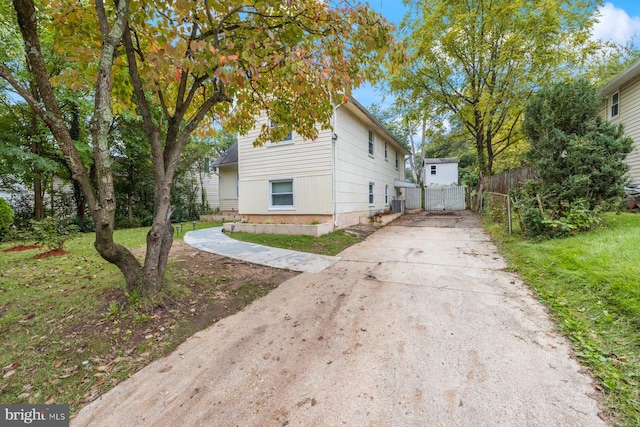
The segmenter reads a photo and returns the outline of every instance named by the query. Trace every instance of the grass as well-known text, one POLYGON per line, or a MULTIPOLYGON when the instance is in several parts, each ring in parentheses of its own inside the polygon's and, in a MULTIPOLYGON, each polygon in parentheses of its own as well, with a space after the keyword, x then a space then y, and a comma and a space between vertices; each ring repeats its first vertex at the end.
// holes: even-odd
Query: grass
POLYGON ((304 252, 328 255, 332 256, 337 254, 348 247, 360 242, 360 238, 349 235, 341 231, 337 231, 323 235, 319 237, 299 235, 269 234, 239 232, 229 233, 228 236, 243 241, 274 247, 287 249, 304 252))
MULTIPOLYGON (((32 258, 36 253, 45 252, 46 248, 15 252, 2 252, 18 242, 0 243, 0 364, 3 368, 0 386, 0 401, 6 404, 17 403, 70 403, 72 414, 79 405, 90 400, 134 372, 154 358, 177 346, 185 337, 178 334, 164 337, 151 330, 154 322, 159 325, 161 320, 153 311, 156 301, 143 300, 135 295, 124 297, 125 283, 117 268, 101 259, 93 247, 94 233, 87 233, 70 240, 65 245, 66 255, 39 259, 32 258), (150 334, 159 339, 136 341, 131 338, 135 333, 150 334)), ((147 228, 116 230, 115 240, 130 248, 144 247, 147 228)), ((176 282, 169 292, 179 296, 189 294, 187 288, 176 282)), ((197 228, 215 226, 221 223, 197 223, 197 228)), ((184 227, 183 232, 193 229, 192 224, 184 227)), ((182 232, 174 238, 180 241, 182 232)), ((174 329, 172 323, 167 329, 174 329)))
POLYGON ((566 239, 557 239, 534 244, 517 236, 508 237, 501 227, 491 225, 490 230, 499 243, 502 251, 515 271, 537 292, 538 298, 550 307, 560 327, 573 342, 577 357, 594 372, 603 395, 607 414, 621 426, 640 426, 640 260, 638 256, 640 237, 640 215, 625 213, 619 215, 607 214, 599 227, 591 232, 566 239))

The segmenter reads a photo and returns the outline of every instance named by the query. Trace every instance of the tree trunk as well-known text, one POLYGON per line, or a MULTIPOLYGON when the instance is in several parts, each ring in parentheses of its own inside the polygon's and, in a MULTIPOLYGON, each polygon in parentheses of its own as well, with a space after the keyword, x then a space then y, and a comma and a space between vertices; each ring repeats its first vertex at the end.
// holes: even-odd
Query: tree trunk
MULTIPOLYGON (((35 220, 42 220, 44 217, 44 209, 43 194, 41 174, 42 172, 37 166, 33 166, 33 183, 34 205, 34 210, 33 212, 35 220)), ((31 152, 36 155, 41 155, 41 143, 38 137, 38 120, 35 113, 31 115, 31 120, 29 134, 31 141, 31 152)), ((32 89, 33 92, 36 89, 32 89)))
POLYGON ((96 85, 94 113, 90 126, 94 151, 95 180, 98 186, 98 191, 94 188, 92 179, 83 164, 70 133, 50 82, 38 35, 37 14, 33 0, 13 0, 34 84, 38 90, 39 99, 35 97, 21 85, 8 69, 0 64, 0 76, 7 80, 11 85, 29 104, 49 128, 64 154, 65 161, 72 173, 72 178, 77 181, 84 195, 96 227, 96 239, 94 245, 101 256, 118 267, 124 275, 128 289, 153 289, 157 281, 147 282, 142 266, 128 249, 113 241, 115 202, 108 137, 112 117, 111 104, 111 72, 116 48, 119 44, 125 27, 129 4, 127 0, 117 2, 117 17, 110 30, 103 2, 97 0, 96 9, 101 29, 102 45, 98 77, 96 85))

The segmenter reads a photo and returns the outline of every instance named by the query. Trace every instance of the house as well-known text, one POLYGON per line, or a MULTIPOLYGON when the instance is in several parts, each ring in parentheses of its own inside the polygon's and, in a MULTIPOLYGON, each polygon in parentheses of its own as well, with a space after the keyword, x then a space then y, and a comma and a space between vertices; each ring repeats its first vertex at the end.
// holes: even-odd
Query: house
POLYGON ((600 89, 599 94, 603 100, 603 107, 601 113, 602 117, 614 124, 622 123, 626 134, 633 139, 634 145, 631 153, 627 155, 626 161, 629 166, 629 170, 628 175, 632 184, 640 184, 640 61, 637 61, 619 74, 607 83, 600 89))
POLYGON ((281 141, 273 141, 257 147, 253 145, 262 125, 270 123, 266 116, 259 118, 254 128, 244 136, 239 136, 237 145, 213 164, 218 167, 220 180, 221 210, 227 212, 235 208, 245 221, 252 223, 293 224, 332 224, 332 228, 342 228, 358 223, 363 219, 391 209, 393 200, 402 197, 402 187, 395 188, 403 181, 405 172, 405 157, 409 152, 378 120, 353 98, 335 108, 331 128, 323 130, 318 125, 319 135, 315 141, 305 139, 295 133, 290 133, 281 141))
POLYGON ((434 185, 457 185, 459 181, 458 178, 458 160, 454 158, 425 158, 423 164, 423 180, 425 186, 434 185))

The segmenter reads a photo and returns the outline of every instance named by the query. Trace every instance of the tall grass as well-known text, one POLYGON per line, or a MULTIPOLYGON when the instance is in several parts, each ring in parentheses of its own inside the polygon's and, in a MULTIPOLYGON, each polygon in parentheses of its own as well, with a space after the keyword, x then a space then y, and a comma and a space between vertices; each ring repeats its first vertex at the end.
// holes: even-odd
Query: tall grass
POLYGON ((607 214, 599 227, 591 232, 569 238, 532 243, 517 237, 508 237, 502 232, 497 236, 504 254, 512 266, 537 293, 539 298, 550 307, 560 326, 573 341, 577 357, 594 372, 604 396, 607 412, 619 425, 640 426, 640 258, 637 253, 640 246, 640 215, 625 213, 619 215, 607 214))

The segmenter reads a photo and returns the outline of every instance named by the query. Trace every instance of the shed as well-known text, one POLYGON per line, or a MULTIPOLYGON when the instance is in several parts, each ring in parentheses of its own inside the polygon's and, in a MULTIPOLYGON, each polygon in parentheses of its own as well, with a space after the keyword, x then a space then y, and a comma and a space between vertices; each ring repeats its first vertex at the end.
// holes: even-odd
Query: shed
POLYGON ((459 182, 458 177, 458 160, 454 158, 425 158, 423 164, 424 167, 423 172, 423 179, 425 186, 434 185, 458 185, 459 182))

